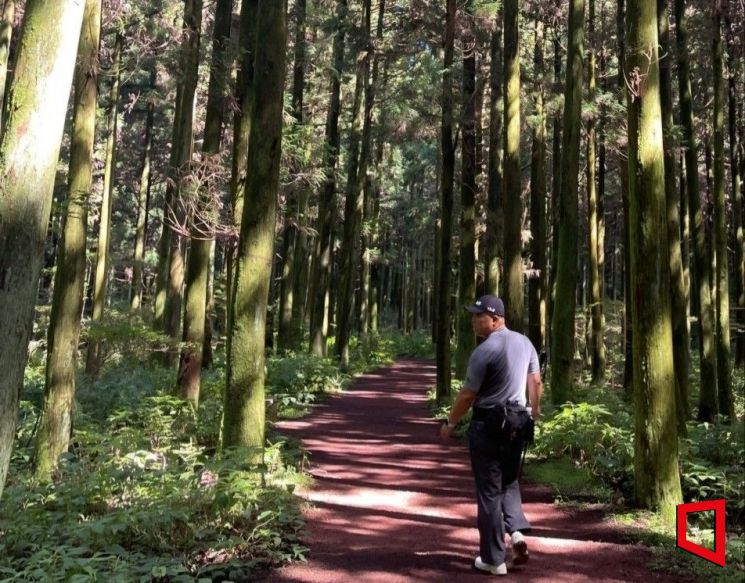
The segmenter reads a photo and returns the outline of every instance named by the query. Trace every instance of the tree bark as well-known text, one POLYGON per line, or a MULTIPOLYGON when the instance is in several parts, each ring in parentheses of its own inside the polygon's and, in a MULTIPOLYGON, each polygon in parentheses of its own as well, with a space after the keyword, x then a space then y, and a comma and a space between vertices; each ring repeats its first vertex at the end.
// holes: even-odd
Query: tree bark
POLYGON ((455 160, 455 146, 453 142, 453 104, 452 71, 454 48, 455 26, 457 7, 456 0, 447 0, 445 30, 443 39, 444 53, 442 76, 441 125, 442 182, 440 189, 440 247, 439 254, 441 263, 438 269, 439 274, 437 308, 438 313, 436 343, 437 378, 436 397, 438 404, 443 404, 450 394, 451 386, 450 347, 451 328, 450 311, 451 277, 451 250, 452 218, 455 160))
MULTIPOLYGON (((187 345, 182 351, 177 379, 180 395, 192 405, 194 409, 198 409, 205 336, 206 312, 210 269, 210 263, 213 241, 205 231, 203 221, 198 217, 193 225, 186 279, 183 342, 187 345)), ((230 39, 230 26, 232 14, 232 0, 217 0, 213 32, 212 57, 208 94, 204 141, 202 151, 202 161, 208 164, 219 155, 222 137, 225 106, 224 88, 229 78, 228 48, 230 39)), ((200 200, 208 202, 210 193, 198 193, 200 200)), ((203 208, 202 213, 210 210, 203 208)))
MULTIPOLYGON (((242 0, 240 20, 238 65, 237 69, 235 91, 236 108, 233 121, 233 150, 231 172, 231 193, 234 225, 238 234, 240 232, 243 208, 249 140, 252 119, 251 114, 253 99, 254 59, 256 44, 258 5, 259 0, 242 0)), ((227 301, 226 320, 230 322, 235 286, 235 260, 236 248, 231 246, 228 252, 227 265, 227 301)), ((230 347, 226 344, 226 353, 230 347)))
MULTIPOLYGON (((459 300, 461 304, 467 305, 475 301, 476 292, 475 277, 475 242, 476 152, 475 101, 476 73, 475 37, 471 29, 472 21, 465 23, 462 39, 463 60, 461 134, 462 138, 461 161, 461 207, 459 248, 459 300)), ((465 377, 469 357, 475 346, 475 339, 471 322, 471 314, 460 308, 457 313, 458 328, 455 375, 459 378, 465 377)), ((464 10, 470 21, 473 14, 472 0, 465 4, 464 10)))
POLYGON ((490 51, 490 82, 488 178, 487 214, 487 229, 484 236, 486 249, 485 258, 485 290, 488 294, 499 295, 500 276, 499 269, 499 256, 503 241, 502 188, 502 129, 503 101, 502 78, 503 63, 502 48, 503 36, 501 15, 497 15, 491 36, 490 51))
POLYGON ((741 114, 739 121, 737 109, 738 98, 736 83, 738 74, 742 74, 742 59, 737 60, 736 33, 733 29, 732 16, 737 9, 734 0, 728 0, 728 7, 725 17, 729 73, 728 84, 728 121, 732 190, 733 224, 735 232, 735 249, 734 296, 736 300, 735 321, 739 331, 734 342, 735 365, 745 369, 745 234, 743 230, 743 216, 742 165, 745 161, 743 150, 745 146, 737 131, 738 123, 742 134, 743 119, 741 114))
POLYGON ((317 236, 315 244, 312 279, 312 294, 313 310, 311 316, 310 349, 316 356, 325 356, 327 350, 329 290, 335 208, 336 182, 336 168, 339 151, 339 119, 341 107, 340 90, 344 64, 344 45, 346 29, 347 0, 337 0, 336 13, 337 27, 333 44, 333 53, 334 65, 330 75, 330 101, 327 113, 323 167, 325 174, 324 183, 320 193, 317 236))
MULTIPOLYGON (((551 223, 551 248, 549 282, 549 290, 547 300, 547 335, 546 342, 547 346, 552 346, 551 333, 551 324, 555 301, 556 287, 556 275, 558 259, 558 253, 561 176, 561 116, 555 115, 553 120, 552 143, 552 156, 551 223)), ((553 82, 556 87, 560 86, 561 76, 561 46, 558 22, 553 31, 553 82)), ((557 0, 557 8, 559 7, 561 0, 557 0)))
MULTIPOLYGON (((601 287, 602 275, 600 268, 600 226, 602 219, 599 209, 597 183, 597 143, 596 118, 593 112, 587 122, 587 170, 588 230, 588 245, 591 327, 590 341, 591 345, 591 358, 592 382, 598 383, 604 378, 606 361, 603 334, 603 300, 601 287)), ((596 97, 596 60, 595 29, 595 0, 589 0, 588 36, 590 49, 588 53, 588 101, 594 104, 596 97)))
POLYGON ((664 149, 662 139, 662 116, 660 103, 656 4, 645 0, 629 0, 626 26, 628 49, 625 71, 628 81, 629 184, 631 259, 631 281, 634 297, 632 305, 634 370, 635 442, 635 499, 642 507, 659 511, 668 522, 674 520, 677 506, 682 500, 678 461, 678 444, 671 315, 669 270, 666 221, 664 149))
POLYGON ((546 289, 547 279, 546 250, 546 196, 547 188, 545 167, 546 149, 546 119, 544 107, 544 25, 538 18, 535 23, 536 29, 534 60, 536 84, 535 91, 536 98, 535 112, 536 124, 532 132, 531 181, 531 199, 530 203, 531 223, 531 256, 533 273, 529 281, 529 336, 538 354, 543 350, 546 312, 546 289))
POLYGON ((676 39, 678 64, 678 77, 680 96, 681 119, 685 152, 686 180, 693 239, 693 279, 698 289, 698 314, 699 329, 698 333, 700 358, 700 393, 698 419, 704 421, 713 421, 718 412, 716 378, 715 318, 710 288, 711 264, 707 247, 701 205, 698 177, 698 147, 694 132, 687 36, 687 21, 685 17, 685 0, 675 0, 676 39))
MULTIPOLYGON (((623 278, 624 300, 624 374, 623 378, 624 394, 627 401, 631 401, 633 397, 633 356, 632 349, 631 298, 630 269, 629 212, 628 189, 629 178, 628 173, 627 144, 622 142, 619 146, 619 171, 621 182, 623 213, 623 278)), ((616 27, 618 46, 618 63, 625 63, 625 0, 618 0, 617 6, 616 27)), ((619 98, 623 104, 626 87, 626 82, 622 65, 618 71, 618 77, 617 81, 619 98)))
POLYGON ((253 108, 242 222, 236 269, 235 303, 228 333, 231 338, 226 374, 225 411, 223 421, 223 448, 242 447, 253 449, 249 459, 260 462, 264 444, 265 410, 264 370, 265 366, 265 324, 272 263, 281 154, 282 120, 287 34, 284 4, 273 0, 260 0, 258 13, 253 108))
POLYGON ((15 6, 16 0, 5 0, 0 18, 0 134, 1 136, 5 123, 5 98, 6 86, 8 78, 8 69, 10 48, 12 37, 15 14, 15 6))
MULTIPOLYGON (((663 134, 666 208, 669 262, 671 283, 671 313, 674 348, 673 352, 675 371, 677 423, 679 435, 686 435, 686 422, 690 415, 688 404, 688 392, 689 348, 690 342, 687 325, 687 303, 681 255, 679 203, 675 181, 676 175, 672 90, 670 58, 662 58, 659 65, 660 79, 660 92, 663 134)), ((668 0, 657 0, 658 33, 661 54, 670 55, 668 0)))
MULTIPOLYGON (((106 157, 104 175, 103 196, 101 206, 96 262, 93 302, 92 323, 100 324, 103 319, 106 300, 109 268, 109 261, 111 222, 111 213, 113 204, 114 182, 114 175, 116 166, 118 123, 118 104, 120 93, 121 57, 123 42, 123 36, 117 32, 115 43, 113 59, 110 72, 112 79, 109 103, 108 135, 106 142, 106 157)), ((86 368, 86 373, 94 376, 98 374, 100 364, 100 353, 101 341, 92 338, 88 345, 86 368)))
POLYGON ((27 357, 28 342, 32 331, 34 309, 51 207, 56 168, 67 106, 66 96, 71 85, 85 4, 74 0, 27 0, 19 37, 13 82, 8 98, 10 112, 0 146, 0 329, 4 334, 3 348, 0 352, 0 497, 5 484, 16 427, 18 403, 27 357))
POLYGON ((716 327, 717 349, 717 383, 720 414, 727 416, 730 420, 734 420, 734 404, 732 396, 730 350, 729 293, 729 266, 725 188, 724 149, 724 93, 723 70, 723 53, 721 27, 722 15, 722 0, 714 0, 712 4, 713 32, 712 38, 714 85, 714 205, 716 269, 716 327))
POLYGON ((43 405, 35 444, 34 469, 37 478, 47 480, 56 466, 59 455, 67 450, 71 434, 76 368, 86 268, 87 212, 91 190, 96 117, 99 43, 101 23, 101 0, 87 0, 80 36, 74 82, 74 101, 66 216, 64 229, 55 276, 54 293, 48 333, 47 362, 43 405))
POLYGON ((175 111, 172 147, 168 171, 169 175, 164 212, 164 224, 161 238, 157 286, 155 324, 173 339, 180 338, 181 317, 184 279, 184 239, 168 226, 168 216, 172 215, 176 223, 183 223, 185 213, 180 199, 184 172, 188 171, 193 145, 193 127, 194 103, 198 80, 199 53, 203 0, 185 0, 183 23, 183 35, 175 111))
POLYGON ((506 322, 510 329, 521 333, 523 329, 523 276, 522 253, 522 219, 520 151, 520 69, 519 46, 519 0, 505 0, 504 7, 504 190, 507 194, 504 199, 504 299, 506 314, 506 322))
POLYGON ((305 257, 305 238, 301 236, 307 203, 307 185, 298 176, 310 162, 310 145, 312 138, 309 134, 304 119, 303 103, 304 99, 306 48, 306 0, 297 0, 295 7, 295 32, 292 101, 292 114, 295 120, 294 132, 309 145, 304 152, 304 156, 298 167, 291 169, 295 183, 291 188, 288 197, 283 239, 282 270, 280 293, 278 344, 280 350, 295 349, 299 347, 302 333, 303 306, 302 289, 297 289, 300 269, 305 257))
MULTIPOLYGON (((145 141, 143 150, 138 203, 138 208, 133 265, 133 273, 130 297, 130 312, 137 312, 141 309, 143 292, 143 282, 144 260, 147 230, 147 222, 150 199, 151 173, 151 162, 154 118, 154 101, 150 100, 147 105, 147 116, 145 132, 145 141)), ((151 75, 151 88, 155 90, 155 74, 154 71, 151 75)))
POLYGON ((342 371, 346 371, 349 364, 349 343, 352 325, 352 307, 354 296, 354 284, 358 275, 361 227, 363 211, 363 188, 369 158, 371 130, 371 102, 369 110, 367 99, 370 95, 370 78, 372 50, 370 39, 370 0, 364 0, 363 5, 361 41, 357 57, 356 85, 353 105, 345 205, 343 237, 340 253, 340 271, 341 279, 337 305, 337 320, 335 350, 342 371), (363 96, 365 103, 363 108, 363 96))
POLYGON ((562 160, 559 219, 559 240, 556 281, 556 293, 552 318, 551 347, 552 360, 551 381, 551 396, 554 403, 561 404, 569 398, 572 392, 574 377, 573 363, 575 344, 574 336, 575 322, 575 301, 578 276, 578 245, 577 241, 578 221, 578 184, 580 141, 580 118, 582 98, 584 9, 584 0, 572 0, 570 4, 569 33, 562 140, 562 160))

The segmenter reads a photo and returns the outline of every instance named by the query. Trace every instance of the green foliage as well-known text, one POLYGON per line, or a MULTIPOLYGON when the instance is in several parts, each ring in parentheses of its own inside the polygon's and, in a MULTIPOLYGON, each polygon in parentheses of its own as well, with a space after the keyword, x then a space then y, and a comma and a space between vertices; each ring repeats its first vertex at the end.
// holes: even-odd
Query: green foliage
POLYGON ((350 342, 350 370, 355 373, 364 371, 374 367, 390 364, 397 358, 401 357, 416 358, 434 358, 434 347, 429 334, 423 331, 416 331, 411 334, 403 334, 397 331, 387 331, 381 333, 371 334, 361 337, 353 337, 350 342))
POLYGON ((620 488, 626 484, 633 469, 633 432, 628 414, 611 413, 604 404, 592 404, 584 402, 579 404, 568 403, 560 407, 556 414, 544 422, 538 424, 535 448, 536 455, 546 458, 567 456, 580 467, 585 468, 614 488, 620 488))
POLYGON ((267 359, 267 374, 266 393, 273 399, 277 416, 296 415, 305 411, 307 407, 315 403, 320 395, 327 392, 339 392, 347 383, 348 377, 340 373, 333 361, 305 353, 288 353, 281 357, 271 357, 267 359))
POLYGON ((144 362, 151 357, 153 353, 168 351, 178 351, 183 347, 183 343, 176 342, 166 335, 159 333, 137 316, 133 316, 125 311, 113 309, 107 311, 105 319, 100 322, 88 322, 88 326, 81 331, 81 340, 100 342, 100 363, 117 360, 122 358, 144 362))
MULTIPOLYGON (((222 411, 223 370, 219 353, 216 369, 205 374, 199 415, 186 403, 171 394, 174 378, 172 370, 142 366, 139 358, 116 358, 96 380, 82 378, 75 415, 75 432, 70 450, 62 456, 52 484, 38 484, 32 479, 30 463, 42 389, 37 385, 38 367, 30 367, 26 394, 22 406, 10 476, 0 511, 0 581, 144 581, 247 580, 271 566, 303 558, 306 551, 299 538, 303 526, 299 499, 292 494, 296 485, 308 482, 300 472, 306 460, 297 443, 270 434, 262 465, 246 464, 246 451, 217 452, 222 411)), ((284 366, 281 358, 269 363, 269 384, 285 391, 304 390, 303 379, 308 379, 313 391, 328 390, 338 374, 331 364, 312 362, 301 357, 284 366), (293 381, 281 374, 291 368, 299 373, 293 381)))
POLYGON ((727 518, 730 523, 745 527, 745 427, 742 423, 716 425, 707 423, 688 423, 688 438, 681 440, 681 477, 685 500, 707 500, 723 498, 727 501, 727 518))

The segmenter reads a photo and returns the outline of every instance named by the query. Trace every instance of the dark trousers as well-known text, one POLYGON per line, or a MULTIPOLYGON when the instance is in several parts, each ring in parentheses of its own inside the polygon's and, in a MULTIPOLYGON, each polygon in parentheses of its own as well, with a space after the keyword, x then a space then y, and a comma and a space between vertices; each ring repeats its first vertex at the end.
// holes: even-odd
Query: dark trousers
POLYGON ((516 531, 525 531, 531 528, 522 510, 521 499, 517 478, 519 470, 524 439, 518 438, 511 441, 496 439, 487 432, 484 421, 471 421, 468 433, 472 468, 475 480, 478 507, 477 522, 480 538, 480 555, 483 562, 498 565, 504 562, 505 556, 504 534, 516 531))

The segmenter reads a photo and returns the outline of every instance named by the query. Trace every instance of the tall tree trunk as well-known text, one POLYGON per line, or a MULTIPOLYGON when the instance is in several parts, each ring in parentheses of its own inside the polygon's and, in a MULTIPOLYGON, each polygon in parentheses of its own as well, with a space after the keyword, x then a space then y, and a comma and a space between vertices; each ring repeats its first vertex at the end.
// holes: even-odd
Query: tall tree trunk
POLYGON ((314 308, 311 315, 310 348, 316 356, 325 356, 327 348, 329 289, 335 208, 336 182, 336 167, 339 151, 339 120, 341 105, 340 90, 344 64, 344 47, 346 27, 347 0, 337 0, 336 13, 337 27, 333 43, 333 68, 330 74, 330 100, 326 122, 324 158, 323 165, 325 177, 320 193, 317 236, 315 244, 312 279, 312 292, 311 301, 314 308))
POLYGON ((85 4, 74 0, 27 0, 20 32, 13 80, 8 97, 10 113, 0 145, 0 327, 4 335, 3 348, 0 352, 0 497, 5 484, 16 427, 18 404, 27 357, 28 342, 32 331, 33 316, 51 207, 56 168, 67 106, 66 96, 72 81, 85 4))
MULTIPOLYGON (((378 242, 373 240, 377 229, 377 218, 375 212, 380 165, 380 159, 382 158, 384 114, 381 110, 378 119, 373 151, 372 135, 373 113, 380 69, 381 50, 383 39, 385 8, 385 0, 380 0, 376 26, 376 41, 372 49, 374 54, 370 81, 366 87, 365 102, 365 120, 363 130, 363 151, 365 140, 369 141, 367 147, 370 152, 367 156, 372 158, 373 169, 362 176, 364 194, 363 209, 363 223, 365 227, 362 234, 360 299, 358 310, 360 317, 360 334, 366 337, 372 327, 372 297, 371 293, 373 280, 372 276, 371 251, 378 242)), ((383 90, 387 81, 387 64, 384 64, 383 90)), ((374 329, 377 330, 377 322, 374 329)))
MULTIPOLYGON (((144 258, 146 242, 147 219, 150 199, 151 173, 151 159, 154 117, 154 101, 150 100, 147 105, 147 116, 145 134, 145 142, 142 157, 142 167, 140 180, 134 256, 133 261, 133 273, 130 297, 130 312, 138 312, 142 306, 143 284, 144 258)), ((153 90, 154 89, 155 77, 154 71, 151 77, 153 90)))
MULTIPOLYGON (((302 332, 303 300, 300 296, 301 290, 295 293, 301 265, 304 261, 305 242, 301 238, 301 221, 304 217, 307 204, 307 185, 299 176, 310 161, 310 147, 306 147, 302 161, 298 161, 298 167, 291 169, 295 183, 291 188, 288 197, 283 240, 283 259, 280 292, 278 343, 280 350, 294 349, 299 346, 302 332)), ((312 141, 305 124, 303 107, 305 78, 306 44, 306 0, 298 0, 295 5, 295 32, 292 101, 292 114, 295 121, 294 132, 309 145, 312 141)))
MULTIPOLYGON (((374 154, 373 167, 374 182, 372 192, 370 223, 370 247, 377 252, 380 244, 380 227, 379 223, 381 188, 382 164, 385 142, 385 132, 387 116, 384 98, 381 103, 377 125, 376 149, 374 154)), ((379 332, 380 300, 382 293, 382 266, 380 261, 376 260, 371 265, 370 273, 369 312, 370 330, 374 333, 379 332)), ((384 60, 381 93, 385 95, 388 82, 388 60, 384 60)), ((380 6, 384 5, 382 0, 380 6)))
POLYGON ((715 320, 709 281, 711 269, 701 206, 698 177, 698 149, 694 131, 689 63, 688 58, 687 23, 685 16, 685 0, 675 0, 676 39, 678 63, 678 76, 680 96, 681 119, 685 152, 686 179, 693 240, 693 279, 698 289, 698 333, 700 357, 700 393, 698 419, 704 421, 713 421, 718 411, 716 377, 715 320))
POLYGON ((745 368, 745 234, 743 228, 742 166, 745 161, 742 138, 737 131, 738 126, 743 134, 744 121, 740 110, 739 121, 737 109, 738 98, 736 84, 737 76, 742 74, 742 59, 737 59, 736 33, 733 29, 732 15, 737 9, 735 0, 728 0, 728 8, 726 13, 727 45, 729 74, 728 83, 728 123, 730 150, 730 163, 732 182, 733 225, 735 232, 735 268, 734 279, 735 287, 734 294, 737 304, 735 321, 739 331, 734 344, 736 367, 745 368))
POLYGON ((532 238, 531 239, 531 254, 533 274, 529 281, 529 337, 539 354, 543 350, 546 312, 546 231, 546 193, 547 189, 545 168, 546 148, 546 120, 544 108, 544 90, 543 86, 544 66, 544 26, 540 20, 535 20, 536 31, 534 60, 536 80, 536 94, 535 117, 537 121, 532 133, 531 178, 531 200, 530 205, 532 238))
MULTIPOLYGON (((665 190, 669 260, 671 284, 671 310, 674 348, 673 353, 675 369, 676 397, 678 430, 681 435, 686 435, 686 422, 690 415, 688 404, 689 336, 687 325, 686 293, 682 267, 678 199, 675 181, 676 174, 675 155, 671 69, 670 58, 663 58, 659 63, 660 79, 660 92, 663 132, 665 183, 665 190)), ((668 0, 657 0, 658 33, 661 53, 665 55, 669 54, 669 25, 668 0)))
MULTIPOLYGON (((547 313, 547 333, 546 344, 552 346, 551 333, 551 324, 555 301, 556 285, 556 275, 558 259, 558 253, 561 175, 561 116, 555 115, 553 120, 552 143, 552 159, 551 216, 551 251, 547 313)), ((561 80, 561 46, 558 21, 553 32, 553 78, 554 86, 559 87, 561 80)), ((557 0, 557 8, 559 7, 561 0, 557 0)))
MULTIPOLYGON (((462 142, 461 165, 461 201, 459 265, 458 275, 459 279, 459 301, 463 304, 474 302, 476 293, 475 276, 475 214, 476 170, 475 97, 476 75, 475 38, 471 29, 472 23, 468 22, 465 26, 462 39, 463 63, 463 85, 461 127, 462 142)), ((475 346, 475 339, 471 322, 471 314, 461 308, 456 312, 458 327, 455 374, 459 378, 465 377, 469 357, 475 346)), ((473 12, 472 1, 468 0, 464 9, 470 22, 473 12)))
POLYGON ((490 81, 488 179, 487 214, 487 229, 484 236, 486 248, 485 259, 485 290, 487 294, 498 295, 500 282, 499 265, 499 256, 503 241, 502 190, 502 117, 503 95, 502 78, 503 62, 502 48, 503 36, 501 15, 498 14, 495 20, 494 29, 491 34, 490 53, 490 81))
MULTIPOLYGON (((254 89, 255 98, 251 114, 253 119, 250 139, 242 222, 236 269, 235 303, 228 333, 231 337, 226 374, 225 407, 223 422, 223 448, 246 447, 264 451, 265 397, 264 379, 265 357, 265 325, 273 252, 281 150, 283 98, 286 52, 286 17, 283 3, 272 0, 260 0, 258 13, 254 89)), ((256 461, 262 460, 259 454, 250 456, 256 461)))
MULTIPOLYGON (((252 119, 254 67, 254 59, 256 47, 258 0, 242 0, 240 19, 238 64, 237 69, 235 91, 236 106, 233 122, 233 146, 231 172, 231 193, 233 212, 233 220, 236 232, 240 232, 243 209, 243 199, 245 187, 249 140, 252 119)), ((227 301, 226 320, 230 322, 235 288, 235 262, 236 248, 232 246, 228 250, 227 265, 227 301)), ((230 352, 229 337, 226 341, 226 352, 230 352)))
MULTIPOLYGON (((597 147, 596 118, 593 113, 587 122, 587 177, 588 217, 588 244, 591 326, 590 343, 592 381, 597 384, 605 377, 605 346, 603 336, 603 300, 601 288, 602 276, 599 253, 600 249, 599 227, 602 219, 598 207, 597 176, 596 172, 597 162, 597 147)), ((596 54, 595 33, 595 0, 589 0, 588 36, 590 49, 588 53, 588 101, 594 104, 596 97, 596 54)))
MULTIPOLYGON (((620 143, 619 170, 621 184, 623 213, 623 251, 624 317, 624 374, 623 379, 624 393, 627 400, 631 401, 633 397, 633 368, 631 306, 631 288, 630 279, 631 269, 630 265, 629 216, 628 185, 629 181, 628 171, 627 148, 626 143, 620 143)), ((616 28, 618 44, 618 63, 625 63, 625 0, 618 0, 616 20, 616 28)), ((623 103, 625 93, 626 81, 622 65, 618 70, 618 77, 617 81, 619 97, 623 103)))
MULTIPOLYGON (((173 164, 171 170, 175 172, 169 185, 172 189, 171 193, 172 209, 177 223, 183 222, 184 212, 180 203, 182 184, 181 172, 188 172, 193 150, 193 128, 194 104, 198 80, 198 72, 203 0, 186 0, 184 15, 184 43, 182 47, 182 100, 180 114, 178 140, 174 142, 176 158, 171 157, 173 164)), ((174 339, 180 338, 184 277, 184 265, 186 241, 173 230, 169 230, 169 245, 166 258, 161 257, 161 261, 166 260, 168 265, 166 294, 164 310, 164 332, 174 339)))
POLYGON ((363 210, 363 189, 370 149, 371 111, 368 107, 367 98, 370 94, 370 68, 373 49, 370 40, 371 14, 370 0, 365 0, 362 7, 363 11, 362 35, 359 53, 357 59, 357 80, 353 105, 348 172, 346 191, 343 238, 340 250, 340 271, 341 279, 337 305, 337 320, 335 350, 342 371, 346 371, 349 363, 349 343, 352 325, 352 307, 354 296, 354 284, 358 275, 360 244, 359 245, 363 210), (366 102, 363 108, 363 96, 366 102))
POLYGON ((451 386, 450 347, 451 328, 450 323, 451 263, 452 214, 455 165, 455 149, 453 131, 453 105, 452 72, 454 48, 455 26, 457 7, 456 0, 447 0, 446 9, 446 19, 444 35, 444 57, 442 75, 441 128, 442 182, 440 189, 441 196, 440 205, 440 258, 437 306, 438 318, 436 341, 437 378, 436 399, 439 404, 443 404, 450 394, 451 386))
POLYGON ((659 91, 655 90, 659 83, 657 23, 656 4, 645 0, 629 0, 626 26, 628 49, 625 71, 628 81, 629 189, 631 240, 631 276, 634 299, 632 306, 634 370, 635 430, 635 494, 637 503, 646 508, 658 510, 667 521, 672 521, 682 497, 678 463, 678 445, 670 297, 669 267, 666 223, 664 151, 662 139, 662 118, 659 91))
POLYGON ((86 263, 87 211, 91 191, 93 154, 96 120, 98 56, 101 22, 101 0, 87 0, 80 36, 74 82, 74 102, 67 203, 65 224, 55 276, 54 293, 48 333, 48 344, 44 399, 36 440, 34 460, 36 477, 47 480, 56 466, 59 455, 67 450, 72 428, 72 413, 75 390, 75 378, 83 298, 86 263))
POLYGON ((521 172, 520 163, 520 69, 519 46, 519 0, 505 0, 504 7, 504 192, 509 194, 504 197, 504 295, 507 325, 518 333, 523 331, 523 290, 521 172))
POLYGON ((15 6, 16 0, 5 0, 0 17, 0 134, 1 136, 6 121, 5 116, 5 95, 8 73, 9 56, 15 16, 15 6))
POLYGON ((733 420, 734 416, 734 403, 732 398, 730 348, 729 295, 729 284, 728 280, 729 268, 726 206, 725 195, 724 143, 724 93, 723 70, 723 53, 721 27, 722 13, 722 0, 714 0, 712 4, 713 32, 714 112, 714 217, 715 225, 716 279, 717 382, 719 405, 719 412, 733 420))
POLYGON ((562 144, 562 160, 559 220, 559 240, 556 281, 556 293, 552 318, 551 348, 552 359, 551 382, 551 394, 553 403, 561 404, 571 396, 574 378, 573 363, 575 345, 574 334, 575 325, 576 291, 578 276, 578 245, 577 241, 578 223, 578 184, 580 141, 580 118, 582 98, 584 7, 584 0, 571 0, 569 20, 569 42, 567 62, 562 144))
MULTIPOLYGON (((110 73, 112 80, 109 102, 108 135, 106 142, 106 157, 104 175, 103 195, 101 207, 97 249, 93 303, 92 322, 100 324, 103 319, 106 300, 109 269, 109 261, 111 222, 111 213, 113 204, 114 176, 116 167, 118 123, 118 104, 120 92, 121 60, 121 55, 123 43, 123 36, 117 32, 115 43, 113 59, 110 73)), ((100 365, 100 340, 92 339, 88 345, 86 372, 90 375, 97 375, 100 365)))
MULTIPOLYGON (((187 345, 182 351, 177 379, 180 395, 190 402, 196 411, 198 406, 205 334, 206 311, 212 246, 213 242, 201 218, 196 218, 193 226, 186 279, 183 342, 187 345)), ((230 37, 230 26, 232 15, 232 0, 217 0, 213 33, 212 56, 202 157, 202 162, 208 164, 219 156, 223 127, 223 113, 225 109, 224 89, 229 78, 228 48, 230 37)), ((210 193, 198 193, 199 199, 209 205, 210 193)), ((211 212, 210 208, 202 208, 200 212, 211 212)))

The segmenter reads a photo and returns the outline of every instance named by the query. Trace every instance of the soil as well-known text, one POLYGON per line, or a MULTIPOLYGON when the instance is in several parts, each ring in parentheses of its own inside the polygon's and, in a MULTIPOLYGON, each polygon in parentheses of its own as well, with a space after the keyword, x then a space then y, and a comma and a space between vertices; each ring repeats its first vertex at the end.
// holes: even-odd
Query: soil
MULTIPOLYGON (((357 378, 352 388, 323 402, 307 418, 279 423, 280 431, 301 439, 309 454, 314 486, 303 494, 310 503, 305 511, 308 534, 304 541, 310 550, 308 562, 290 564, 269 574, 266 582, 377 583, 483 581, 495 576, 477 571, 472 566, 478 550, 473 482, 466 443, 459 441, 441 442, 438 423, 431 418, 426 406, 426 391, 435 384, 435 367, 431 361, 405 360, 357 378)), ((527 538, 531 556, 527 564, 510 568, 508 578, 536 582, 627 581, 681 581, 673 576, 653 571, 648 566, 653 559, 649 549, 639 544, 628 544, 623 528, 604 522, 602 508, 576 510, 556 507, 550 488, 536 484, 522 484, 524 510, 533 527, 527 538)))

